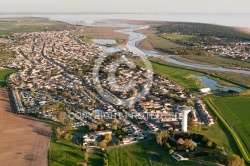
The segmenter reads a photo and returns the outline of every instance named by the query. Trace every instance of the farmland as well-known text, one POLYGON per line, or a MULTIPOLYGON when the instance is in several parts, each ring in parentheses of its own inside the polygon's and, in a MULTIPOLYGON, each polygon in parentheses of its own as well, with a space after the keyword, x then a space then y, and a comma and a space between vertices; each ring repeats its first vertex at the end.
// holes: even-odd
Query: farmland
POLYGON ((249 162, 250 146, 249 141, 250 143, 250 124, 249 120, 250 116, 250 97, 248 96, 240 96, 238 97, 217 98, 213 98, 209 100, 207 99, 206 101, 210 108, 214 111, 230 132, 233 136, 239 147, 244 158, 249 162))
POLYGON ((21 115, 17 115, 12 112, 13 108, 11 106, 10 95, 6 89, 0 89, 0 133, 1 137, 0 146, 1 151, 0 152, 0 159, 1 163, 0 165, 4 166, 11 165, 26 165, 47 166, 47 162, 49 145, 50 140, 51 130, 49 126, 34 118, 21 115))
POLYGON ((49 29, 62 27, 66 25, 68 25, 67 24, 59 22, 48 20, 50 19, 38 18, 1 18, 0 21, 0 36, 5 36, 10 35, 14 33, 29 32, 39 31, 44 30, 49 30, 49 29))
POLYGON ((1 70, 0 71, 0 88, 4 87, 5 85, 6 87, 6 78, 13 73, 17 72, 17 70, 15 69, 3 69, 1 70))

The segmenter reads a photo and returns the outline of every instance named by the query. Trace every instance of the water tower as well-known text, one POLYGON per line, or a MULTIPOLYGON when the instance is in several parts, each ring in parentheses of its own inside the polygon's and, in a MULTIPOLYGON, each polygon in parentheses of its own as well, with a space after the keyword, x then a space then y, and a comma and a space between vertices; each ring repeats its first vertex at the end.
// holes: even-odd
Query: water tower
POLYGON ((191 112, 192 108, 191 110, 191 107, 184 106, 180 106, 176 109, 181 113, 182 113, 182 130, 183 132, 187 132, 188 122, 188 113, 191 112))

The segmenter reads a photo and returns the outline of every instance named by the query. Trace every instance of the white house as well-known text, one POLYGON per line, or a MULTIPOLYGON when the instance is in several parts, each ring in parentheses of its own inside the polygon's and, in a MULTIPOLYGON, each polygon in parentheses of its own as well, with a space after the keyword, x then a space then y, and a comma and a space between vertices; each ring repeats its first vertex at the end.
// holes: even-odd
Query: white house
POLYGON ((211 89, 209 88, 205 88, 198 90, 202 93, 206 93, 211 92, 211 89))

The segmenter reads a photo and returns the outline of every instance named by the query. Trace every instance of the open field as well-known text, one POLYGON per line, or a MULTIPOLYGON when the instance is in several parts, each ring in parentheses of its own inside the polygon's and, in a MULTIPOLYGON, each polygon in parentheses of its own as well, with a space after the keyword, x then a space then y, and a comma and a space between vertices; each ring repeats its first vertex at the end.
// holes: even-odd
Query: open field
POLYGON ((143 49, 148 50, 156 49, 162 51, 160 50, 164 50, 174 48, 180 48, 184 46, 182 46, 164 38, 159 36, 156 34, 156 30, 153 28, 149 28, 151 29, 145 29, 136 31, 142 33, 148 36, 147 38, 140 43, 139 42, 138 47, 143 49))
POLYGON ((232 136, 228 131, 224 125, 220 122, 217 123, 211 126, 203 125, 201 126, 200 130, 194 129, 190 129, 189 128, 190 132, 200 134, 205 136, 217 144, 221 147, 222 147, 231 154, 231 153, 240 155, 241 154, 237 145, 234 140, 232 136))
POLYGON ((128 40, 128 35, 114 32, 116 30, 121 29, 123 28, 115 27, 94 27, 90 26, 92 27, 78 27, 79 29, 72 35, 86 37, 82 39, 87 43, 92 41, 90 40, 92 39, 112 39, 116 40, 118 45, 125 45, 128 40))
MULTIPOLYGON (((221 79, 224 78, 238 77, 238 75, 233 76, 232 74, 228 73, 219 72, 215 78, 214 73, 195 69, 186 68, 164 62, 163 61, 156 58, 152 58, 151 61, 152 66, 154 71, 155 72, 162 75, 167 77, 171 80, 179 84, 184 87, 189 89, 194 92, 199 90, 198 89, 205 87, 204 86, 204 85, 200 80, 192 78, 191 76, 194 75, 210 75, 212 79, 213 79, 217 81, 222 85, 227 86, 241 87, 240 86, 232 82, 225 80, 221 79), (221 74, 221 78, 219 74, 221 74), (228 74, 228 77, 224 77, 227 76, 228 74)), ((144 66, 142 62, 137 63, 141 66, 144 66)), ((247 75, 246 78, 248 79, 247 75)), ((244 85, 243 83, 242 86, 244 85)))
POLYGON ((12 110, 10 104, 9 96, 7 90, 3 89, 0 89, 0 133, 1 137, 0 142, 0 166, 18 165, 20 166, 24 165, 39 166, 44 166, 48 165, 48 151, 50 144, 51 130, 49 126, 33 118, 20 115, 16 115, 11 112, 12 110))
POLYGON ((200 160, 204 160, 212 163, 200 164, 202 163, 194 160, 177 162, 176 160, 172 158, 172 156, 168 154, 168 151, 163 149, 160 147, 152 140, 152 141, 143 142, 131 145, 129 145, 117 148, 114 148, 109 151, 109 165, 112 166, 152 166, 150 165, 159 166, 183 166, 210 165, 214 165, 215 161, 214 160, 207 157, 200 158, 200 160), (155 155, 159 156, 157 161, 153 161, 150 157, 151 155, 155 155))
POLYGON ((27 32, 31 32, 41 30, 49 30, 49 29, 62 27, 68 24, 60 22, 58 22, 43 18, 0 18, 0 36, 3 35, 9 35, 15 33, 27 32))
POLYGON ((240 96, 238 97, 233 97, 215 98, 207 99, 205 100, 210 109, 211 109, 222 122, 232 135, 240 150, 245 160, 250 164, 250 124, 249 120, 250 116, 250 97, 248 96, 240 96))
POLYGON ((191 76, 195 74, 201 75, 201 73, 196 72, 183 69, 178 69, 174 67, 168 66, 153 62, 151 62, 154 72, 160 74, 169 78, 170 79, 186 88, 190 89, 192 91, 199 91, 197 90, 203 87, 203 84, 197 79, 192 78, 191 76))
POLYGON ((217 81, 223 85, 225 85, 228 83, 233 84, 240 87, 247 89, 250 89, 250 79, 249 75, 245 74, 237 74, 229 72, 216 71, 212 71, 200 69, 190 67, 186 67, 170 63, 165 60, 161 58, 158 58, 154 57, 149 59, 153 62, 154 62, 158 63, 164 66, 168 66, 176 68, 177 70, 182 69, 205 75, 209 75, 209 76, 217 81))
POLYGON ((211 64, 215 66, 223 67, 228 68, 243 68, 250 69, 250 63, 248 62, 247 62, 225 58, 217 56, 175 56, 175 59, 181 60, 182 61, 194 63, 201 64, 211 64))
POLYGON ((51 145, 49 151, 49 166, 60 166, 71 165, 75 165, 78 163, 84 162, 83 161, 83 153, 78 146, 74 145, 71 140, 66 140, 62 138, 60 141, 56 141, 56 131, 55 131, 57 127, 61 126, 61 124, 48 120, 42 120, 43 122, 48 124, 52 129, 53 133, 52 131, 51 145))
MULTIPOLYGON (((193 75, 210 75, 211 78, 215 80, 222 85, 227 86, 239 87, 246 88, 244 85, 249 85, 250 81, 250 79, 248 75, 241 74, 237 74, 237 75, 231 73, 225 72, 220 72, 212 71, 212 72, 204 70, 200 70, 192 68, 187 68, 180 66, 171 64, 167 62, 165 62, 157 58, 151 58, 151 62, 154 72, 155 72, 162 75, 167 77, 171 80, 190 90, 195 92, 199 89, 204 87, 204 84, 200 81, 191 77, 193 75)), ((143 67, 145 65, 141 62, 138 62, 138 66, 139 65, 143 67)))
POLYGON ((13 52, 9 52, 7 53, 0 53, 0 60, 10 58, 14 58, 14 53, 13 52))
POLYGON ((2 69, 4 70, 0 70, 0 88, 4 87, 5 85, 6 87, 6 78, 13 73, 17 72, 17 69, 2 69))
POLYGON ((196 36, 188 35, 183 35, 177 34, 173 34, 163 33, 165 34, 161 34, 160 36, 168 40, 170 40, 174 42, 177 42, 178 44, 178 40, 179 41, 183 42, 182 41, 190 40, 190 39, 195 37, 196 36))

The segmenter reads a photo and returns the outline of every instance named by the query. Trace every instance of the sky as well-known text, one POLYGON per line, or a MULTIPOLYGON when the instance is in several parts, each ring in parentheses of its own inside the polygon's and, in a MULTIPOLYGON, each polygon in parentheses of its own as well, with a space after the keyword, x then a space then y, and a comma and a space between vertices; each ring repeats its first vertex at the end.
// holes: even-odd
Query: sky
POLYGON ((250 0, 0 0, 0 12, 115 12, 138 13, 250 13, 250 0))

